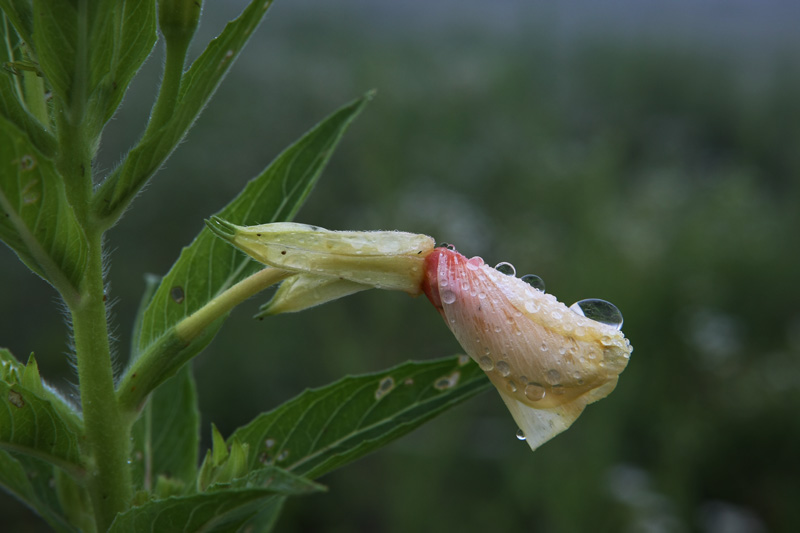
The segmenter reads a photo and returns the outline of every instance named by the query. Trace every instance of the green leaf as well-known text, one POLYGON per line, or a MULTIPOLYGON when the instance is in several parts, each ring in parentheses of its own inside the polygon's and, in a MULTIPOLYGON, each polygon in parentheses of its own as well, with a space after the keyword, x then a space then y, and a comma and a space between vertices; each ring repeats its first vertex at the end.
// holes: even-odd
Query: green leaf
MULTIPOLYGON (((21 76, 8 71, 0 71, 0 115, 13 124, 30 139, 31 143, 47 157, 52 157, 55 152, 55 138, 29 111, 24 102, 21 76)), ((0 13, 0 36, 3 41, 0 45, 0 64, 15 62, 25 58, 21 51, 22 44, 4 16, 0 13)), ((5 13, 10 16, 11 12, 5 13)), ((33 13, 28 13, 31 17, 33 13)))
POLYGON ((255 517, 277 516, 286 495, 300 495, 322 490, 319 485, 276 468, 263 473, 257 473, 229 485, 215 485, 208 491, 187 496, 175 497, 152 501, 118 515, 108 533, 148 532, 169 533, 175 532, 234 533, 240 530, 241 526, 255 517))
MULTIPOLYGON (((76 101, 81 107, 87 98, 86 85, 86 52, 85 35, 80 35, 81 26, 88 25, 88 5, 84 2, 66 2, 62 0, 37 0, 36 7, 33 11, 34 18, 33 27, 33 46, 41 68, 56 98, 65 104, 76 101), (83 38, 79 44, 79 36, 83 38)), ((79 116, 70 118, 78 122, 79 116)))
POLYGON ((111 118, 119 105, 131 80, 152 50, 157 38, 156 27, 156 3, 152 0, 147 1, 135 0, 102 0, 98 5, 90 36, 89 79, 89 116, 98 118, 97 126, 101 126, 111 118))
POLYGON ((95 2, 65 2, 61 0, 38 0, 34 12, 33 44, 41 68, 55 96, 67 114, 67 123, 88 125, 90 138, 97 138, 106 120, 110 119, 120 102, 131 79, 151 51, 156 39, 155 2, 131 0, 99 0, 95 2))
POLYGON ((325 387, 306 391, 272 411, 259 416, 250 423, 234 432, 228 440, 237 439, 250 445, 250 469, 266 464, 273 464, 310 478, 315 478, 352 461, 404 435, 445 410, 491 387, 490 383, 478 366, 463 356, 445 358, 429 362, 408 362, 383 372, 346 378, 325 387))
POLYGON ((14 453, 32 456, 58 466, 76 475, 81 475, 84 469, 80 452, 81 429, 75 419, 65 414, 64 409, 54 406, 52 402, 60 400, 41 396, 24 387, 20 382, 8 383, 3 380, 0 384, 0 448, 14 453))
POLYGON ((0 238, 15 251, 22 261, 32 270, 51 283, 68 299, 73 295, 82 278, 84 267, 87 257, 87 243, 84 235, 67 200, 64 186, 51 161, 45 157, 9 122, 0 117, 0 211, 0 238))
POLYGON ((158 475, 181 481, 187 488, 192 486, 197 472, 200 416, 197 406, 196 389, 190 365, 186 364, 176 375, 165 382, 154 391, 133 428, 134 445, 133 450, 133 478, 144 490, 151 490, 158 475))
MULTIPOLYGON (((140 356, 124 376, 120 386, 121 395, 131 395, 131 402, 148 393, 209 343, 224 321, 224 316, 207 328, 204 335, 188 346, 171 338, 176 324, 233 285, 263 267, 223 241, 215 237, 206 227, 188 247, 184 248, 170 272, 165 276, 142 317, 138 343, 140 356), (141 365, 160 364, 157 369, 143 373, 139 371, 141 365), (143 381, 143 377, 149 380, 155 371, 158 375, 155 382, 143 381), (134 375, 138 375, 138 383, 134 383, 134 375)), ((366 95, 334 112, 281 154, 230 203, 217 214, 224 218, 242 225, 289 220, 294 216, 312 189, 341 136, 372 95, 366 95)))
POLYGON ((0 485, 38 513, 57 531, 71 532, 80 530, 72 525, 84 523, 88 502, 88 493, 75 482, 86 473, 78 450, 82 431, 79 417, 59 396, 40 382, 36 360, 31 356, 27 365, 20 364, 7 349, 0 349, 0 445, 0 485))
POLYGON ((237 19, 230 22, 219 36, 213 40, 182 77, 177 101, 169 121, 162 127, 144 136, 140 142, 126 157, 122 165, 104 182, 95 198, 93 207, 98 218, 114 221, 142 187, 163 164, 200 114, 250 37, 260 23, 273 0, 253 0, 237 19))
POLYGON ((33 24, 33 7, 30 0, 0 0, 0 9, 13 25, 15 30, 21 37, 23 41, 30 44, 32 42, 33 24))
POLYGON ((0 485, 36 512, 56 531, 62 533, 77 533, 79 529, 71 525, 68 516, 69 509, 65 509, 59 500, 56 484, 57 472, 53 465, 30 457, 15 457, 6 451, 0 450, 0 485))

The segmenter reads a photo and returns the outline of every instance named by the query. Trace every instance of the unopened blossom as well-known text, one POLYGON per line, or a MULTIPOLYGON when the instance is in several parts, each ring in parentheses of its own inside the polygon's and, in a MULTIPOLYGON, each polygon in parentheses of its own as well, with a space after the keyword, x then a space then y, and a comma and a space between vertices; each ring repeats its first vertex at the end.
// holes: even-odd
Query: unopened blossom
POLYGON ((297 311, 369 288, 401 290, 413 295, 424 292, 443 317, 466 352, 485 372, 497 389, 531 448, 536 448, 571 425, 588 404, 605 397, 615 388, 619 375, 626 366, 633 348, 620 330, 621 319, 603 320, 602 314, 584 313, 584 309, 617 309, 602 300, 587 301, 590 305, 569 307, 523 280, 486 265, 480 257, 468 259, 449 247, 435 247, 431 237, 401 232, 337 232, 300 224, 281 223, 244 227, 213 218, 208 225, 213 231, 264 264, 294 273, 284 281, 272 300, 263 309, 263 315, 297 311))
POLYGON ((615 324, 606 324, 583 316, 579 308, 570 308, 520 279, 488 266, 478 257, 468 259, 450 248, 436 248, 426 259, 426 275, 422 289, 441 314, 461 345, 486 373, 499 392, 532 449, 536 448, 570 426, 588 404, 605 397, 615 388, 619 375, 626 366, 633 348, 615 324))

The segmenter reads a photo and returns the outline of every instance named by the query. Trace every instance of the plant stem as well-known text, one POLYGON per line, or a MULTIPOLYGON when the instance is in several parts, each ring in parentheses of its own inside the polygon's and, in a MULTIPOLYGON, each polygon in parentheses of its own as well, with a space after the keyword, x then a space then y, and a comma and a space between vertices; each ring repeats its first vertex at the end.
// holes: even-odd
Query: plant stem
POLYGON ((129 419, 135 418, 150 393, 159 385, 174 374, 195 355, 206 346, 215 332, 217 326, 234 307, 248 298, 291 275, 292 272, 267 267, 248 277, 224 291, 199 309, 179 322, 141 353, 120 379, 117 389, 117 399, 120 410, 129 419))
POLYGON ((176 44, 168 43, 166 47, 164 72, 157 99, 150 117, 144 137, 155 131, 166 124, 172 115, 177 101, 189 42, 176 44))
POLYGON ((88 481, 98 532, 106 531, 117 513, 128 508, 132 494, 131 472, 128 463, 130 448, 130 423, 121 416, 115 395, 104 294, 101 246, 101 235, 89 235, 89 259, 81 289, 80 300, 70 308, 72 318, 81 398, 90 468, 88 481))
POLYGON ((266 267, 236 284, 214 298, 201 308, 177 324, 175 328, 177 336, 185 342, 189 342, 200 335, 204 329, 218 318, 229 312, 236 306, 255 294, 293 274, 292 272, 270 267, 266 267))

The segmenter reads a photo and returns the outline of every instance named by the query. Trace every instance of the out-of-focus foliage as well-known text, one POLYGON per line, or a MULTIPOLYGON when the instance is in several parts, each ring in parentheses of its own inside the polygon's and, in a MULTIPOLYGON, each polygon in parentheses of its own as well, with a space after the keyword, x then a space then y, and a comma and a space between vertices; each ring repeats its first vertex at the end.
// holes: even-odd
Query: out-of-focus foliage
MULTIPOLYGON (((540 274, 550 291, 567 304, 585 297, 607 298, 622 310, 635 351, 615 393, 590 408, 570 430, 533 454, 513 437, 516 428, 498 398, 486 393, 383 451, 322 479, 330 492, 289 501, 279 531, 710 531, 796 531, 800 525, 800 462, 795 451, 800 434, 796 408, 800 403, 800 248, 796 245, 800 216, 800 65, 797 47, 726 46, 682 34, 564 35, 533 18, 518 17, 500 27, 439 12, 438 18, 388 16, 376 7, 300 11, 281 4, 234 68, 205 115, 129 215, 115 229, 111 289, 120 323, 130 323, 144 285, 142 272, 163 273, 209 215, 223 205, 284 146, 336 106, 375 86, 378 96, 344 143, 297 221, 340 229, 395 229, 428 233, 488 262, 513 261, 519 273, 540 274)), ((195 366, 205 429, 213 419, 223 434, 306 388, 331 382, 344 374, 380 370, 410 358, 435 358, 460 350, 427 301, 373 290, 296 315, 252 321, 258 301, 237 311, 195 366)), ((16 354, 35 350, 44 378, 62 385, 63 328, 50 291, 3 250, 0 338, 16 354)), ((133 142, 142 126, 161 60, 151 59, 128 97, 104 140, 111 155, 133 142)), ((2 496, 4 523, 18 531, 39 531, 41 522, 23 515, 2 496)), ((199 39, 216 29, 210 4, 199 39)), ((131 333, 119 330, 122 347, 131 333)))

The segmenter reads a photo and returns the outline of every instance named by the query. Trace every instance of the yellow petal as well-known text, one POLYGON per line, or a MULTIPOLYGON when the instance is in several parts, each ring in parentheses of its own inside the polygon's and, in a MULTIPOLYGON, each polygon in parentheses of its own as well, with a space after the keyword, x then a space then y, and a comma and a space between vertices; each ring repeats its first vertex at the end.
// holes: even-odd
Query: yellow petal
POLYGON ((297 312, 343 297, 371 288, 370 286, 348 280, 344 280, 337 277, 322 276, 311 274, 296 274, 282 282, 272 299, 261 307, 261 311, 256 317, 271 315, 289 312, 297 312))

